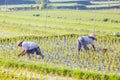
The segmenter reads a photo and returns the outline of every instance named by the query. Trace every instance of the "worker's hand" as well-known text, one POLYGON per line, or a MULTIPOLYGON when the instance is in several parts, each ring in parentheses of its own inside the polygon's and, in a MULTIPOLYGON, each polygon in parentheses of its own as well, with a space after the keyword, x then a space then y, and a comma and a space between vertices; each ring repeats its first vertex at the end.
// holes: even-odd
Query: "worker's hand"
POLYGON ((94 52, 96 52, 96 49, 94 47, 94 52))
POLYGON ((18 57, 22 56, 20 55, 22 54, 18 54, 18 57))

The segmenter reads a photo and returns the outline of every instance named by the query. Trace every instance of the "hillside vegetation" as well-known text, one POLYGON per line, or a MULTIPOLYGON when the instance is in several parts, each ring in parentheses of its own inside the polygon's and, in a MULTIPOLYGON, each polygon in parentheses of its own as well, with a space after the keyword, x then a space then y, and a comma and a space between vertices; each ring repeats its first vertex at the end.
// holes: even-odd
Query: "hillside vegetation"
MULTIPOLYGON (((77 9, 81 10, 92 9, 96 8, 97 9, 105 9, 116 8, 120 8, 119 5, 120 7, 120 1, 118 0, 108 0, 110 1, 106 0, 49 0, 47 4, 47 1, 45 4, 49 5, 48 6, 48 8, 53 9, 77 9)), ((15 4, 13 5, 18 4, 16 5, 21 4, 37 4, 41 5, 42 2, 41 2, 37 0, 13 0, 11 1, 7 0, 9 1, 4 1, 2 0, 0 4, 0 5, 4 5, 15 4)), ((26 8, 28 8, 27 6, 26 8)), ((46 6, 45 8, 47 8, 46 6)), ((35 10, 35 7, 34 8, 35 10)))

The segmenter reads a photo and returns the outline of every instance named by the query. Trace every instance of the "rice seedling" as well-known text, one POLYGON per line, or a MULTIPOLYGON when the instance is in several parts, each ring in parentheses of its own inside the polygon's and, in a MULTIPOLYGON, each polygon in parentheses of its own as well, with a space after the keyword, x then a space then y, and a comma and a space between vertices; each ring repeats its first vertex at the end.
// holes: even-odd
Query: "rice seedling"
MULTIPOLYGON (((99 51, 94 53, 92 52, 88 53, 90 54, 83 52, 83 53, 81 52, 78 56, 77 50, 77 46, 76 48, 77 43, 78 42, 73 40, 77 40, 77 36, 73 36, 72 38, 69 36, 62 37, 58 36, 60 37, 55 37, 41 38, 37 37, 35 38, 31 38, 32 40, 39 43, 42 51, 44 51, 45 57, 45 59, 41 60, 42 59, 38 60, 34 55, 32 60, 29 61, 28 57, 27 59, 27 56, 17 58, 16 54, 19 53, 19 49, 16 46, 14 42, 17 39, 11 39, 14 41, 9 43, 9 40, 8 43, 5 39, 5 41, 2 40, 3 43, 5 43, 0 46, 2 46, 4 45, 4 48, 1 47, 1 58, 8 59, 8 58, 14 60, 18 59, 18 60, 23 62, 24 63, 25 61, 29 62, 28 64, 32 62, 32 61, 37 64, 41 62, 45 64, 50 65, 56 67, 58 67, 58 65, 62 67, 66 67, 70 68, 74 70, 84 70, 93 71, 101 73, 105 73, 110 74, 108 73, 113 73, 118 75, 120 73, 119 70, 119 54, 115 53, 120 51, 118 50, 120 49, 116 49, 120 47, 116 47, 120 45, 118 43, 116 46, 116 41, 118 41, 119 40, 112 41, 108 41, 110 40, 109 38, 107 42, 104 43, 104 40, 97 41, 98 47, 105 48, 103 47, 107 44, 112 44, 111 48, 107 47, 108 51, 108 52, 105 53, 99 50, 99 51), (111 49, 113 48, 113 53, 111 53, 110 49, 111 49), (14 49, 11 49, 11 45, 10 47, 11 44, 14 49), (114 48, 115 45, 116 48, 114 48), (104 44, 101 44, 102 43, 104 44)), ((57 74, 62 76, 65 75, 61 72, 59 70, 57 74)), ((27 78, 27 73, 25 73, 23 77, 23 78, 27 78)), ((51 71, 46 70, 42 73, 47 73, 51 71)), ((83 78, 84 79, 88 79, 86 74, 83 78)), ((31 69, 37 69, 33 66, 32 68, 28 68, 31 69)), ((12 73, 17 74, 18 71, 12 73)), ((24 66, 22 63, 21 67, 24 66)), ((24 39, 27 40, 28 40, 28 38, 24 39)), ((35 72, 37 73, 36 70, 35 72)), ((44 71, 44 69, 42 70, 44 71)))
MULTIPOLYGON (((48 80, 51 76, 51 79, 55 79, 59 80, 59 76, 61 76, 60 79, 64 79, 64 76, 67 76, 67 79, 70 80, 70 77, 77 78, 75 79, 82 80, 119 80, 120 78, 119 76, 120 72, 120 50, 119 48, 120 46, 119 41, 120 43, 120 38, 115 36, 111 36, 110 32, 119 31, 119 26, 118 28, 119 23, 115 23, 111 22, 110 21, 111 20, 115 20, 115 18, 119 20, 119 15, 109 14, 104 14, 106 13, 99 14, 99 10, 97 15, 100 15, 99 19, 96 24, 98 32, 95 33, 99 33, 97 37, 98 39, 95 43, 96 49, 96 53, 92 50, 89 51, 89 54, 87 53, 83 50, 82 52, 78 53, 77 48, 77 42, 78 36, 84 35, 88 35, 93 30, 88 28, 93 26, 93 22, 89 20, 92 18, 93 13, 89 13, 89 14, 84 11, 76 11, 72 12, 68 10, 67 15, 63 13, 67 11, 65 11, 61 12, 56 10, 54 12, 50 11, 49 18, 48 22, 49 26, 43 26, 44 22, 45 11, 41 11, 41 15, 39 20, 37 17, 31 16, 31 13, 35 14, 38 11, 23 11, 22 13, 25 14, 21 16, 21 13, 15 11, 16 12, 8 12, 9 14, 5 22, 1 21, 3 20, 3 16, 5 16, 4 12, 1 12, 0 19, 0 65, 4 67, 2 69, 0 66, 0 78, 1 80, 8 79, 20 79, 18 80, 27 79, 36 79, 39 74, 39 79, 41 80, 45 79, 48 80), (45 57, 44 59, 39 58, 35 55, 31 55, 30 59, 26 56, 21 57, 16 56, 20 53, 21 49, 16 46, 16 43, 18 40, 31 41, 38 43, 42 52, 44 53, 45 57), (103 22, 103 20, 108 19, 104 17, 109 15, 109 19, 110 19, 107 23, 103 22), (59 15, 63 16, 60 18, 66 17, 64 20, 60 19, 59 15), (107 30, 108 34, 107 34, 103 32, 107 30), (73 18, 73 14, 78 14, 76 15, 73 18), (60 13, 55 14, 53 13, 58 12, 60 13), (81 16, 85 14, 87 16, 81 16), (5 71, 3 71, 7 69, 9 70, 5 71), (12 69, 12 73, 10 72, 12 69), (116 28, 112 27, 115 26, 116 28)), ((91 48, 91 46, 88 47, 91 48)))

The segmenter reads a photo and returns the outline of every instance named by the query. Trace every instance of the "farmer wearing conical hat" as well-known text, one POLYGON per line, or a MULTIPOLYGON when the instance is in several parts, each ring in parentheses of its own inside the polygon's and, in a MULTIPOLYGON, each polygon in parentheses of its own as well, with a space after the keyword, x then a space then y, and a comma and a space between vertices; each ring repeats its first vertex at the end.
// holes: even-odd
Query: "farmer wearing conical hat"
POLYGON ((29 42, 19 41, 17 45, 18 46, 23 48, 23 50, 18 56, 22 55, 23 56, 27 53, 30 58, 30 54, 32 54, 36 53, 36 55, 40 55, 43 59, 44 57, 44 56, 41 52, 40 48, 39 48, 38 44, 37 44, 34 42, 29 42))
POLYGON ((89 50, 88 46, 86 45, 91 44, 95 52, 94 40, 98 40, 96 39, 96 35, 92 33, 93 34, 91 34, 88 36, 82 36, 78 38, 78 53, 80 51, 82 47, 87 51, 89 50))

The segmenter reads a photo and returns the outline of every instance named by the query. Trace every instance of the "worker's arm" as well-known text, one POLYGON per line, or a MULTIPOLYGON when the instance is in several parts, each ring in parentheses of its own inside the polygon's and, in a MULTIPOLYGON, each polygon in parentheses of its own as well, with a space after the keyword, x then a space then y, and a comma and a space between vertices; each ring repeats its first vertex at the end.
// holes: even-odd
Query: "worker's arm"
POLYGON ((23 50, 19 55, 18 53, 18 57, 22 55, 22 56, 26 54, 26 50, 23 50))
POLYGON ((25 50, 24 49, 21 53, 22 56, 26 54, 28 52, 25 50))
POLYGON ((92 46, 94 50, 95 52, 96 50, 94 45, 93 44, 92 46))

